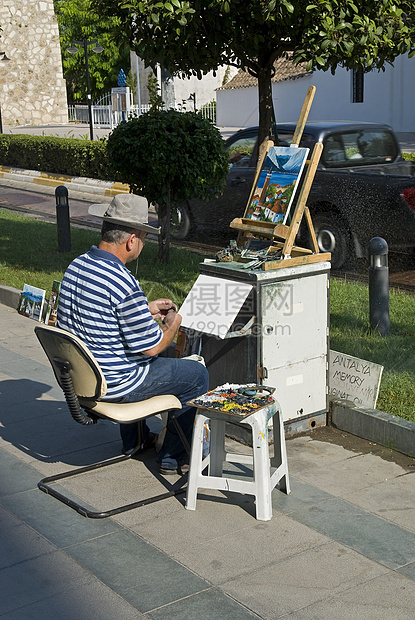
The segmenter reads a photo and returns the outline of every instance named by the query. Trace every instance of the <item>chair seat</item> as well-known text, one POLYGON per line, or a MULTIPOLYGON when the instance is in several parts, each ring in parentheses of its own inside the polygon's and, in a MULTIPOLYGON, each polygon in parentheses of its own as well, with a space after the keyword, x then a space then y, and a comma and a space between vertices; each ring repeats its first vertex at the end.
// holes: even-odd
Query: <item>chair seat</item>
POLYGON ((159 395, 140 402, 120 403, 105 401, 96 401, 79 398, 80 405, 96 413, 95 414, 119 423, 126 423, 133 422, 170 409, 181 409, 182 406, 178 398, 173 395, 159 395))

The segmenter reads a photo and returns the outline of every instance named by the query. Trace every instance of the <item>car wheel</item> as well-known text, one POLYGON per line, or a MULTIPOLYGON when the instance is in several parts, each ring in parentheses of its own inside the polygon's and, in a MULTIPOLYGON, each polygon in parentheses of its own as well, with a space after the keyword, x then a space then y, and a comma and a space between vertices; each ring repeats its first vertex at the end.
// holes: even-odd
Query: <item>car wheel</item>
MULTIPOLYGON (((171 216, 170 221, 170 226, 171 236, 176 239, 182 240, 186 238, 189 234, 193 227, 193 225, 188 208, 183 204, 172 208, 171 216)), ((155 204, 155 209, 157 214, 159 213, 159 209, 157 204, 155 204)))
POLYGON ((192 228, 192 223, 191 219, 190 214, 186 206, 182 204, 172 208, 171 219, 171 234, 173 238, 181 240, 185 239, 189 234, 192 228))
POLYGON ((331 263, 333 269, 341 269, 350 258, 350 251, 349 236, 347 227, 340 218, 330 213, 323 213, 312 217, 313 223, 318 245, 320 252, 331 252, 331 263))

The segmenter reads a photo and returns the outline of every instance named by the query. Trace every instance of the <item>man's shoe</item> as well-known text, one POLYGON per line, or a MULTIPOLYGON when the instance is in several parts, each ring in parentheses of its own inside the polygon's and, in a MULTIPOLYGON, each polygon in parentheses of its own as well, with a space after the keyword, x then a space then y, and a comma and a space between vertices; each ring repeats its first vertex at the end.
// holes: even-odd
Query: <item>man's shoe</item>
POLYGON ((147 439, 146 440, 143 445, 143 450, 145 450, 151 448, 155 448, 158 437, 158 434, 150 432, 147 439))
POLYGON ((149 435, 146 440, 143 444, 141 448, 136 446, 136 447, 126 450, 122 450, 123 455, 126 456, 131 457, 133 454, 138 453, 150 448, 155 448, 156 443, 158 436, 157 434, 150 432, 149 435))
POLYGON ((182 464, 175 467, 168 467, 161 465, 159 467, 159 473, 163 475, 184 475, 188 473, 189 471, 189 464, 185 463, 182 464))

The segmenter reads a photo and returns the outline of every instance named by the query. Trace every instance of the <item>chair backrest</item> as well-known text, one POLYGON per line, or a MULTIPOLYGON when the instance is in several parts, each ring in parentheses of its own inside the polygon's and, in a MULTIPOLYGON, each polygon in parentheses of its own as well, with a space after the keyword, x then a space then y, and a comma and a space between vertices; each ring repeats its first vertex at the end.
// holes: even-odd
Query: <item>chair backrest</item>
POLYGON ((105 378, 99 365, 90 351, 79 338, 71 333, 59 328, 42 324, 35 327, 35 333, 51 364, 56 378, 61 388, 66 387, 62 384, 61 365, 62 360, 70 364, 69 373, 76 396, 84 399, 97 400, 106 394, 107 388, 105 378))

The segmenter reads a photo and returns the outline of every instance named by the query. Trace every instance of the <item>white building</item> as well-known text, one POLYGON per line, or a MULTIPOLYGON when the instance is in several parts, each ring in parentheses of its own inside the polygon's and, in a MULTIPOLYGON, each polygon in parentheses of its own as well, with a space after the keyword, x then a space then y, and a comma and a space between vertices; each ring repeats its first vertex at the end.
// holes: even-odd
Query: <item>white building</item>
MULTIPOLYGON (((211 102, 216 100, 216 90, 224 84, 224 80, 231 80, 236 74, 239 69, 229 66, 222 66, 215 72, 210 72, 199 79, 195 76, 188 78, 180 78, 176 76, 173 79, 174 99, 175 107, 179 109, 182 108, 188 111, 194 111, 194 100, 196 100, 196 107, 198 110, 203 106, 211 102)), ((138 59, 133 52, 131 54, 131 66, 132 72, 139 75, 140 95, 140 103, 144 105, 149 104, 148 81, 149 74, 153 73, 152 69, 145 66, 144 61, 138 59)), ((160 89, 161 89, 161 71, 159 66, 156 75, 160 89)))
POLYGON ((201 80, 194 76, 190 78, 174 78, 174 85, 176 105, 181 103, 182 101, 186 102, 186 110, 193 110, 193 102, 189 101, 189 97, 194 94, 196 95, 196 108, 199 109, 206 104, 216 100, 216 90, 222 86, 225 75, 229 79, 236 75, 238 69, 234 67, 229 67, 223 66, 218 68, 215 75, 211 72, 203 76, 201 80))
MULTIPOLYGON (((306 72, 304 64, 295 66, 289 59, 279 59, 275 65, 276 71, 272 83, 273 101, 277 122, 297 122, 306 92, 310 85, 316 86, 316 92, 308 120, 344 120, 369 121, 390 124, 396 132, 415 132, 415 59, 403 55, 396 59, 393 67, 387 66, 384 72, 373 71, 365 74, 338 68, 335 75, 324 71, 306 72)), ((258 95, 257 80, 241 70, 234 78, 216 92, 218 126, 244 127, 258 124, 258 95)))

